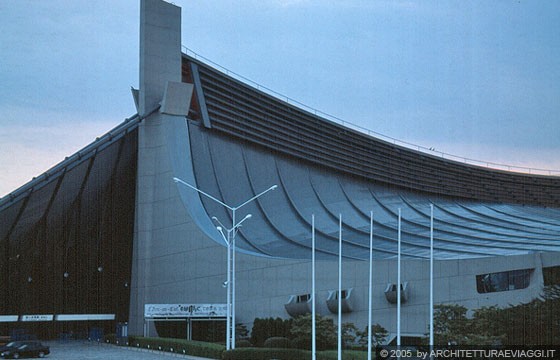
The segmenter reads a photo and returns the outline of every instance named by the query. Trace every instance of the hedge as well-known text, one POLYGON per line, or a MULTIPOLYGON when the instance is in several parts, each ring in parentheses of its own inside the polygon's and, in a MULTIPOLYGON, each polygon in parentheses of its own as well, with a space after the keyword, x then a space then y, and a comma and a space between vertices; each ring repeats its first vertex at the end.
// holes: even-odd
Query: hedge
POLYGON ((225 350, 224 346, 218 344, 169 338, 148 338, 132 336, 128 338, 129 346, 146 348, 163 351, 186 354, 189 355, 214 359, 222 359, 222 354, 225 350))
POLYGON ((307 360, 311 359, 311 352, 306 350, 294 349, 261 348, 237 348, 223 353, 223 360, 268 360, 272 359, 283 360, 307 360))
MULTIPOLYGON (((149 338, 130 336, 128 339, 129 346, 151 349, 158 351, 164 351, 214 359, 235 360, 268 360, 272 359, 285 360, 311 360, 311 352, 307 350, 297 349, 267 348, 243 348, 239 347, 234 350, 225 351, 225 346, 219 344, 170 338, 149 338)), ((367 360, 367 351, 344 350, 343 353, 343 360, 367 360)), ((317 360, 337 360, 337 355, 336 350, 317 352, 317 360)), ((116 337, 113 333, 105 336, 105 342, 116 343, 116 337)), ((286 340, 281 338, 277 340, 286 340)))
MULTIPOLYGON (((342 360, 367 360, 367 351, 349 350, 343 350, 342 355, 342 360)), ((338 360, 338 355, 336 350, 330 350, 317 353, 317 360, 338 360)), ((375 349, 372 354, 375 358, 375 349)))
POLYGON ((265 340, 271 337, 281 337, 292 338, 290 329, 291 329, 293 321, 292 319, 285 320, 279 317, 277 318, 255 318, 253 324, 251 335, 251 341, 254 346, 263 347, 265 340))
POLYGON ((264 348, 290 348, 290 341, 288 338, 284 337, 271 337, 267 339, 266 339, 263 345, 264 348))
MULTIPOLYGON (((311 351, 298 349, 286 349, 264 348, 236 348, 235 350, 231 350, 223 353, 223 360, 268 360, 272 359, 283 360, 311 360, 311 351)), ((367 352, 361 351, 347 350, 342 353, 343 360, 367 360, 367 352)), ((335 350, 317 352, 317 360, 337 360, 337 351, 335 350)))
POLYGON ((253 347, 253 345, 249 340, 245 339, 239 339, 237 340, 236 341, 236 349, 237 347, 242 348, 253 347))

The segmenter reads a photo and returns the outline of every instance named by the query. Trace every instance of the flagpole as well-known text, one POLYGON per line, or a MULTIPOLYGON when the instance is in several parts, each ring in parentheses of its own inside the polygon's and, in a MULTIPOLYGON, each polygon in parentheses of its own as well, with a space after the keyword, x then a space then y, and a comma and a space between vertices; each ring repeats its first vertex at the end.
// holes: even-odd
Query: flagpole
POLYGON ((316 293, 315 286, 315 217, 312 213, 312 360, 316 360, 316 306, 315 291, 316 293))
POLYGON ((342 360, 342 217, 339 213, 339 257, 338 280, 338 360, 342 360))
POLYGON ((398 257, 397 264, 398 268, 397 273, 397 346, 401 346, 401 210, 399 207, 398 212, 398 257))
POLYGON ((373 211, 370 211, 370 233, 369 256, 369 281, 368 304, 368 332, 367 330, 368 338, 368 354, 367 359, 372 360, 372 288, 373 268, 372 264, 373 256, 373 211))
POLYGON ((433 287, 433 256, 434 246, 433 242, 434 234, 433 228, 434 220, 434 205, 430 204, 431 213, 430 220, 430 326, 429 331, 430 335, 429 342, 430 347, 434 347, 434 308, 433 287))

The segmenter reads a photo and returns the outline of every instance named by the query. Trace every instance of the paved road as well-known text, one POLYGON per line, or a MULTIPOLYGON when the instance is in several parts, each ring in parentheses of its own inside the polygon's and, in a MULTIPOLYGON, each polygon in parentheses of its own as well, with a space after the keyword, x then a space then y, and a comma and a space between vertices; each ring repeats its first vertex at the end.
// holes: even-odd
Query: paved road
POLYGON ((44 344, 49 346, 51 353, 45 358, 52 360, 145 360, 163 360, 167 359, 172 360, 176 359, 189 360, 204 360, 204 358, 181 355, 148 350, 125 347, 121 347, 102 343, 83 341, 45 341, 44 344))

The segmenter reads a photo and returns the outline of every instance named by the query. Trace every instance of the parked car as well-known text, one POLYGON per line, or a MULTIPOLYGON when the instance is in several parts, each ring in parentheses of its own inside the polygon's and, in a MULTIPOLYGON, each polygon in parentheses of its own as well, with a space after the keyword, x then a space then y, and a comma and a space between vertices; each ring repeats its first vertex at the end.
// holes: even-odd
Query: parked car
POLYGON ((49 347, 41 344, 40 342, 35 342, 24 341, 20 342, 13 342, 6 345, 1 351, 0 356, 3 358, 12 358, 16 359, 30 357, 37 357, 42 358, 50 353, 49 347))
POLYGON ((12 342, 8 342, 2 346, 0 346, 0 354, 5 351, 10 349, 11 348, 16 347, 22 344, 24 342, 20 341, 10 341, 12 342))

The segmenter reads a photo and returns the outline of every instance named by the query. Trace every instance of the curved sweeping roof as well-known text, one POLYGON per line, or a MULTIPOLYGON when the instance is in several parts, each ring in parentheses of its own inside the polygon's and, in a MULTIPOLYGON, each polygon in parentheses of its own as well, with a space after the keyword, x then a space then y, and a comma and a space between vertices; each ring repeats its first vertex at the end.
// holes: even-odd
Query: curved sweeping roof
MULTIPOLYGON (((365 260, 368 256, 370 210, 374 218, 374 256, 379 259, 396 257, 398 210, 402 215, 402 250, 404 257, 425 258, 429 256, 430 204, 434 205, 435 258, 442 259, 521 254, 545 251, 560 251, 560 177, 512 173, 473 166, 442 159, 384 142, 323 119, 263 93, 187 56, 183 56, 183 79, 196 85, 188 119, 173 136, 187 142, 180 147, 171 147, 175 160, 191 167, 191 179, 200 189, 232 205, 239 204, 275 184, 279 187, 239 210, 237 221, 250 212, 254 216, 244 224, 237 237, 237 245, 242 251, 259 255, 283 258, 308 258, 311 244, 311 215, 316 218, 318 258, 329 258, 338 254, 339 215, 342 216, 343 257, 365 260)), ((139 119, 134 117, 37 178, 0 200, 2 240, 14 237, 15 223, 29 216, 40 218, 32 206, 20 207, 27 199, 36 198, 47 204, 52 197, 49 189, 75 167, 81 166, 107 146, 122 138, 136 137, 139 119)), ((210 219, 214 215, 226 224, 231 223, 231 215, 224 208, 205 198, 196 198, 199 208, 184 195, 185 189, 180 189, 181 196, 194 219, 209 237, 223 245, 223 240, 210 219)), ((66 192, 63 184, 55 189, 60 193, 66 192)))
MULTIPOLYGON (((237 222, 250 212, 252 218, 244 223, 237 237, 237 246, 248 252, 268 256, 286 258, 308 258, 311 245, 311 220, 315 217, 318 256, 325 258, 338 255, 339 215, 342 219, 343 257, 357 259, 367 259, 369 255, 370 212, 373 212, 374 258, 393 258, 397 253, 398 212, 401 211, 402 255, 411 258, 429 258, 430 234, 430 204, 434 204, 434 258, 444 259, 523 254, 544 251, 560 251, 560 209, 544 207, 452 198, 404 190, 376 183, 283 156, 273 151, 234 140, 207 130, 191 122, 189 128, 192 160, 197 184, 204 191, 215 196, 231 206, 236 206, 273 185, 278 185, 277 189, 266 194, 237 211, 237 222)), ((231 224, 231 214, 222 206, 204 197, 202 201, 208 217, 215 216, 225 224, 231 224)), ((215 229, 208 229, 208 234, 221 243, 215 229)))
MULTIPOLYGON (((315 217, 318 257, 327 258, 338 255, 339 215, 342 219, 343 257, 366 260, 369 253, 370 210, 374 219, 374 257, 379 259, 395 257, 397 252, 398 211, 402 218, 402 255, 411 258, 429 258, 430 234, 430 204, 434 204, 434 234, 435 258, 444 259, 523 254, 544 251, 560 251, 560 177, 512 173, 473 166, 438 158, 394 145, 357 132, 313 115, 261 92, 185 55, 183 61, 183 79, 195 83, 195 94, 188 122, 190 149, 194 177, 199 188, 234 207, 275 184, 279 187, 238 210, 237 222, 249 213, 253 215, 238 232, 237 246, 249 253, 282 258, 308 258, 311 245, 311 218, 315 217)), ((225 208, 203 196, 201 200, 208 218, 215 216, 225 224, 231 224, 231 214, 225 208)), ((224 242, 212 226, 202 226, 208 235, 218 242, 224 242)))
POLYGON ((560 207, 560 177, 526 174, 497 170, 445 159, 389 143, 343 126, 312 114, 251 87, 187 56, 183 56, 183 81, 195 83, 196 92, 190 116, 201 121, 205 128, 253 144, 257 144, 293 158, 372 181, 412 191, 477 200, 560 207))

